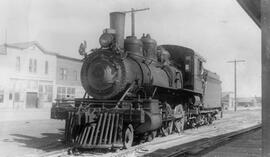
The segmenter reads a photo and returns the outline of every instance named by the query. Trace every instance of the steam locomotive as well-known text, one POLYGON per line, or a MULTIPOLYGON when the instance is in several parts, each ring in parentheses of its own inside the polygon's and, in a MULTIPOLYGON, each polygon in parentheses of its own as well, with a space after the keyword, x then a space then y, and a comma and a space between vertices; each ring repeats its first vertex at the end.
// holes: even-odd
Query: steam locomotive
MULTIPOLYGON (((157 136, 166 136, 173 133, 180 133, 186 128, 191 128, 212 123, 221 108, 221 82, 218 75, 205 69, 203 66, 205 59, 190 48, 174 45, 157 45, 157 43, 149 34, 143 35, 139 40, 135 35, 134 30, 134 23, 132 23, 132 35, 124 39, 125 21, 125 12, 112 12, 110 15, 110 28, 105 29, 99 39, 101 48, 92 49, 90 54, 86 52, 86 43, 82 43, 79 50, 80 54, 84 56, 83 63, 81 70, 81 83, 86 92, 83 98, 77 98, 71 101, 59 101, 54 105, 51 111, 52 119, 66 119, 65 134, 66 143, 67 142, 82 148, 109 148, 120 147, 129 148, 136 142, 141 142, 150 141, 157 136), (72 106, 67 104, 71 102, 72 106)), ((132 10, 132 18, 135 11, 132 10)))

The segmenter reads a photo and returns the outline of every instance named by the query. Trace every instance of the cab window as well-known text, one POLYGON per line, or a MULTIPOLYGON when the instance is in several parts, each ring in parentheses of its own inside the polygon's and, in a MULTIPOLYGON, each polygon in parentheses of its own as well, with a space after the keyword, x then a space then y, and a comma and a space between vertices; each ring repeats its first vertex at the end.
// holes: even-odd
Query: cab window
POLYGON ((191 56, 186 56, 185 59, 185 70, 186 72, 190 72, 191 70, 191 56))
POLYGON ((203 68, 202 61, 198 60, 198 73, 199 75, 202 74, 203 68))

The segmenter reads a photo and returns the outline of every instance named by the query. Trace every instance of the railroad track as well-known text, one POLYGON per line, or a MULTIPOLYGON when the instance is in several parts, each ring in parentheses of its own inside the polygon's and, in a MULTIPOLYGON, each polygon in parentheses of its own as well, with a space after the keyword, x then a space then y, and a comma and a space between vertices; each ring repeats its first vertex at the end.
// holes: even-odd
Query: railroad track
MULTIPOLYGON (((236 131, 221 135, 211 138, 202 139, 197 141, 192 142, 185 144, 187 146, 177 146, 166 151, 167 155, 163 154, 162 156, 164 157, 168 157, 187 156, 193 156, 197 155, 201 152, 207 149, 208 150, 212 150, 213 147, 214 149, 217 145, 227 141, 231 140, 236 137, 256 131, 261 128, 261 124, 259 124, 248 128, 236 131), (169 151, 170 153, 167 152, 169 151)), ((154 153, 149 154, 146 156, 161 156, 161 152, 157 152, 160 154, 158 155, 154 153)))
POLYGON ((227 141, 235 137, 252 131, 260 128, 262 124, 258 124, 245 128, 230 132, 221 133, 221 135, 217 135, 209 138, 209 134, 214 134, 218 132, 222 128, 218 128, 211 130, 203 130, 203 128, 198 129, 198 131, 194 130, 186 130, 186 135, 170 135, 164 138, 157 138, 156 140, 131 147, 130 149, 120 150, 116 152, 112 152, 97 150, 90 152, 84 152, 81 154, 71 154, 71 155, 67 153, 70 148, 67 148, 52 152, 41 155, 47 157, 69 157, 74 155, 79 156, 98 156, 113 157, 136 156, 149 156, 172 157, 181 155, 183 156, 187 156, 191 154, 195 154, 212 147, 217 144, 227 141), (172 145, 170 144, 174 143, 170 148, 154 150, 150 150, 153 148, 165 148, 161 146, 172 145), (187 142, 179 142, 181 141, 185 141, 190 138, 194 138, 187 142))

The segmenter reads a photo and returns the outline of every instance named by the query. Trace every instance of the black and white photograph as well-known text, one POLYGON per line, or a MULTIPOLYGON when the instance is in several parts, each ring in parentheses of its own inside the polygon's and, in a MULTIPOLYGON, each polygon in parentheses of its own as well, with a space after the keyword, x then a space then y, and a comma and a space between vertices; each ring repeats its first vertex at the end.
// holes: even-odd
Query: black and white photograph
POLYGON ((0 157, 83 157, 87 156, 100 157, 251 157, 270 157, 270 9, 270 1, 265 0, 102 0, 0 0, 0 157))

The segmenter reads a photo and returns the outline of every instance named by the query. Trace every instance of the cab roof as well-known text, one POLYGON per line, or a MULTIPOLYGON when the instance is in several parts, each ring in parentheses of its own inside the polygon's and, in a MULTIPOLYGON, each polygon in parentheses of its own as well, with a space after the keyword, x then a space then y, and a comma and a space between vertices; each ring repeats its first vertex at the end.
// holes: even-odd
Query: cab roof
POLYGON ((172 56, 178 56, 180 54, 188 55, 197 56, 200 61, 205 62, 206 62, 206 58, 205 60, 200 54, 189 48, 181 46, 175 45, 160 45, 164 48, 168 51, 169 51, 172 56))

